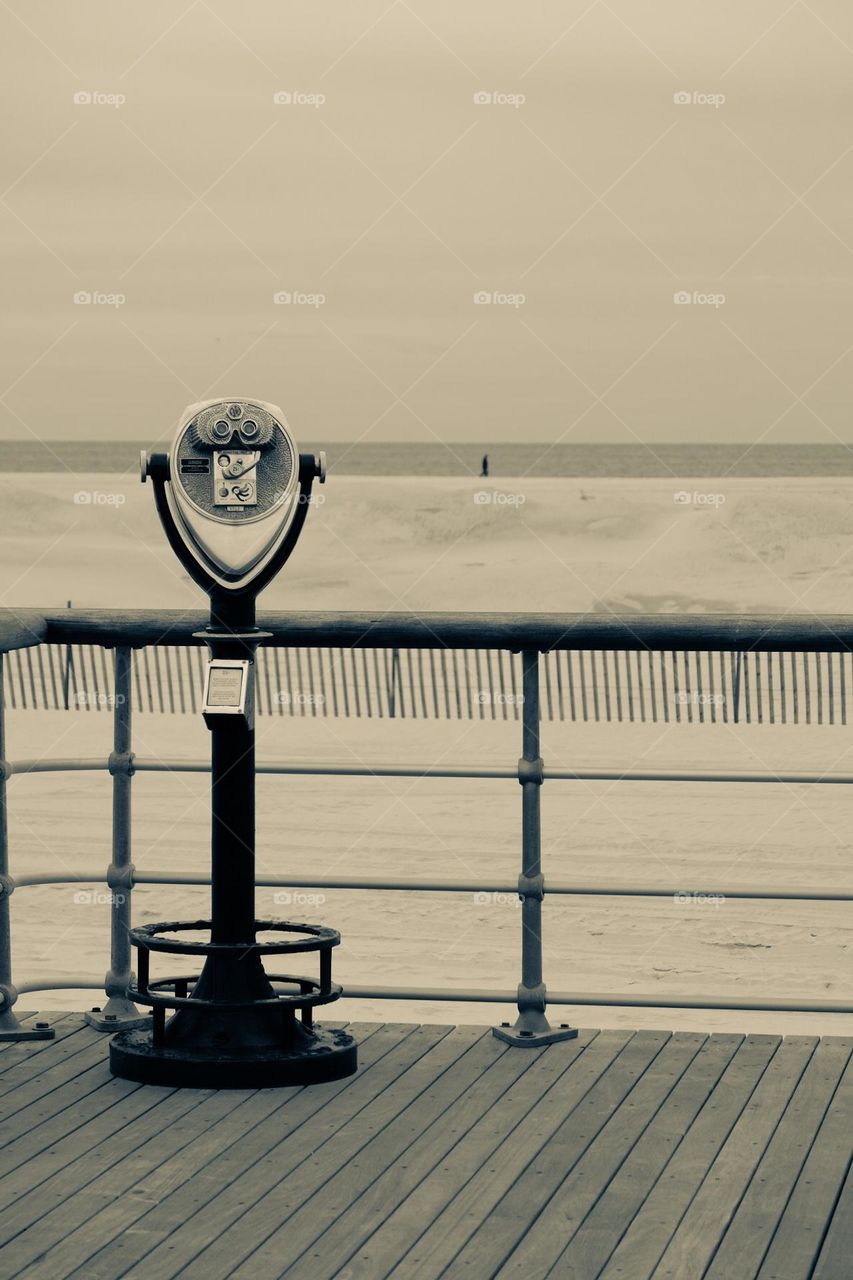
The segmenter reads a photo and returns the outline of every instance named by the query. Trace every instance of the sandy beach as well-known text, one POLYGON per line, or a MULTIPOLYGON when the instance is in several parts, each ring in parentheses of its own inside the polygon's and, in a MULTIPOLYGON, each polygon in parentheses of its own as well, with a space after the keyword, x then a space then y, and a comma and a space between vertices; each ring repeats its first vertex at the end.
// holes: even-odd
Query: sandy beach
MULTIPOLYGON (((269 608, 845 612, 849 604, 849 481, 503 481, 345 478, 326 486, 295 559, 261 603, 269 608)), ((554 782, 543 792, 543 861, 547 877, 617 882, 626 878, 693 891, 744 883, 850 885, 853 857, 847 788, 828 786, 554 782)), ((661 1001, 689 993, 852 998, 853 908, 839 904, 552 898, 545 906, 545 977, 554 990, 660 992, 661 1001)), ((270 872, 516 877, 519 857, 520 796, 512 781, 279 778, 259 779, 258 868, 270 872)), ((24 477, 26 499, 3 515, 4 604, 23 606, 199 607, 199 593, 176 572, 153 514, 151 494, 131 478, 42 476, 24 477), (34 509, 43 494, 50 498, 46 518, 34 509)), ((344 982, 513 988, 518 978, 519 918, 515 900, 459 895, 327 892, 323 901, 274 902, 273 890, 258 890, 259 912, 332 923, 344 934, 335 967, 344 982)), ((543 755, 555 764, 583 765, 850 769, 850 734, 841 726, 575 725, 543 725, 543 755)), ((258 756, 263 759, 514 763, 519 751, 515 724, 288 719, 260 722, 258 756)), ((105 867, 109 859, 110 782, 106 773, 16 777, 9 785, 12 870, 105 867)), ((74 902, 81 885, 19 890, 12 904, 15 973, 22 980, 61 972, 99 974, 105 969, 109 911, 103 901, 74 902)), ((134 782, 134 860, 140 868, 206 870, 209 830, 205 777, 145 773, 134 782)), ((553 1011, 580 1025, 722 1028, 850 1033, 853 1017, 585 1008, 553 1011)), ((108 716, 17 711, 8 715, 9 756, 107 754, 111 734, 108 716)), ((199 756, 208 750, 205 729, 191 717, 138 715, 134 724, 137 753, 163 759, 199 756)), ((343 1011, 360 1016, 486 1022, 512 1016, 511 1007, 351 1004, 343 1011)), ((142 887, 134 892, 136 921, 203 914, 207 890, 142 887)), ((98 1003, 91 993, 45 994, 43 1008, 98 1003)))
MULTIPOLYGON (((317 503, 295 556, 262 598, 261 608, 414 610, 702 612, 845 611, 851 598, 853 479, 595 479, 415 477, 332 477, 316 491, 317 503)), ((140 484, 135 470, 126 476, 55 474, 15 475, 17 501, 5 506, 0 539, 4 566, 0 597, 7 606, 64 607, 68 598, 78 607, 199 607, 200 595, 171 556, 155 513, 151 488, 140 484)))

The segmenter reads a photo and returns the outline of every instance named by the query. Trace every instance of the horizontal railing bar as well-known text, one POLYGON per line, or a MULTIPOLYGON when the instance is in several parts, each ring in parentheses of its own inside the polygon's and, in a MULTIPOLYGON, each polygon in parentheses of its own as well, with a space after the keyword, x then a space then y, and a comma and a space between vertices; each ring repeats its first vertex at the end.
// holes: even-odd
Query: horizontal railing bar
MULTIPOLYGON (((259 615, 258 625, 272 634, 267 644, 307 647, 326 646, 346 648, 380 647, 535 650, 580 649, 849 652, 853 650, 853 616, 849 615, 635 614, 391 613, 295 613, 273 612, 259 615)), ((194 634, 207 627, 208 617, 203 612, 127 610, 71 610, 44 613, 43 620, 46 634, 38 637, 52 643, 155 645, 200 644, 194 634)), ((11 615, 9 632, 14 637, 15 615, 11 615)))
POLYGON ((546 764, 544 771, 546 779, 557 780, 602 781, 666 781, 683 782, 813 784, 853 784, 853 774, 832 771, 750 770, 608 769, 593 768, 572 770, 551 767, 546 764))
MULTIPOLYGON (((582 883, 545 880, 545 893, 567 896, 600 897, 640 897, 677 900, 681 905, 719 900, 807 901, 853 902, 853 891, 814 889, 807 886, 791 886, 781 889, 750 885, 699 890, 645 885, 641 883, 582 883)), ((256 886, 275 888, 318 888, 337 890, 405 891, 517 895, 517 884, 505 881, 397 878, 390 880, 380 877, 344 877, 260 875, 255 880, 256 886)), ((104 883, 104 871, 63 872, 59 873, 33 873, 14 878, 15 887, 73 883, 104 883)), ((209 874, 188 871, 163 872, 134 871, 133 884, 192 885, 205 886, 211 884, 209 874)))
MULTIPOLYGON (((375 766, 340 764, 323 765, 282 762, 257 763, 256 773, 274 775, 410 777, 459 778, 500 778, 517 780, 518 774, 517 768, 512 766, 431 766, 419 765, 403 766, 379 764, 375 766)), ((31 773, 70 771, 101 771, 109 769, 107 756, 84 759, 26 759, 8 762, 7 767, 9 774, 20 775, 31 773)), ((210 761, 202 759, 163 759, 134 757, 133 770, 139 772, 210 773, 210 761)))
MULTIPOLYGON (((853 773, 827 771, 717 770, 566 768, 545 765, 544 775, 547 780, 581 781, 635 781, 755 784, 853 785, 853 773)), ((518 779, 518 769, 513 766, 480 766, 365 764, 329 764, 272 761, 257 763, 256 772, 265 775, 486 779, 518 779)), ((37 759, 8 762, 7 769, 11 775, 46 772, 107 770, 107 756, 87 759, 37 759)), ((210 773, 209 761, 201 759, 162 759, 134 757, 133 768, 138 772, 210 773)))
POLYGON ((83 976, 75 977, 52 977, 52 976, 31 982, 15 983, 15 989, 19 995, 28 993, 46 991, 70 989, 96 989, 103 992, 104 986, 103 975, 99 978, 95 978, 83 976))
MULTIPOLYGON (((853 1013, 853 1003, 826 999, 797 1001, 784 999, 716 997, 704 994, 693 998, 681 997, 662 998, 661 994, 591 993, 555 992, 548 988, 548 1004, 606 1007, 626 1007, 668 1009, 685 1009, 820 1013, 853 1013)), ((475 988, 446 990, 430 988, 389 987, 347 984, 343 983, 343 998, 476 1002, 493 1003, 516 1003, 517 991, 482 991, 475 988)))
MULTIPOLYGON (((659 1009, 757 1011, 813 1013, 853 1013, 853 1003, 826 999, 800 1001, 784 999, 716 997, 704 994, 691 999, 677 996, 665 998, 660 994, 594 993, 553 992, 548 990, 548 1004, 576 1006, 652 1008, 659 1009)), ((514 1004, 517 998, 517 990, 500 991, 475 988, 451 988, 392 987, 344 983, 343 998, 514 1004)), ((103 989, 103 978, 46 977, 36 981, 15 984, 18 994, 65 989, 103 989)))
MULTIPOLYGON (((255 884, 259 887, 282 888, 320 888, 340 890, 369 890, 441 892, 479 892, 517 894, 517 883, 499 882, 486 882, 438 879, 425 880, 406 878, 387 880, 381 877, 322 877, 264 876, 255 876, 255 884)), ((135 873, 135 883, 153 883, 207 885, 211 879, 202 873, 171 872, 167 873, 135 873)))
POLYGON ((11 775, 21 775, 33 773, 44 773, 70 771, 107 771, 109 767, 108 756, 91 758, 43 758, 31 760, 25 759, 7 762, 7 772, 11 775))
MULTIPOLYGON (((340 763, 329 764, 272 761, 257 763, 256 770, 257 774, 302 776, 419 777, 471 779, 488 778, 518 780, 517 766, 481 766, 425 765, 421 764, 401 765, 379 763, 375 765, 340 763)), ((210 766, 206 761, 165 762, 161 766, 155 760, 135 759, 134 766, 137 771, 157 771, 164 768, 174 772, 209 772, 210 766)))

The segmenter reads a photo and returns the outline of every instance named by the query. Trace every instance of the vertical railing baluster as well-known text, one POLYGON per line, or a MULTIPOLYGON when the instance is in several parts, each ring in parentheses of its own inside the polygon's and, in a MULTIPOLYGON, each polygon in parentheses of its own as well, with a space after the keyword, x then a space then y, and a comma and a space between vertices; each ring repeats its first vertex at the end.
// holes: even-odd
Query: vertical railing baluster
POLYGON ((518 763, 518 776, 522 789, 522 868, 518 881, 518 891, 521 902, 521 977, 517 997, 518 1018, 511 1028, 507 1023, 493 1030, 497 1037, 513 1045, 540 1045, 575 1037, 578 1031, 563 1024, 558 1028, 551 1028, 546 1015, 547 994, 542 971, 542 904, 544 896, 544 879, 541 866, 541 788, 544 778, 544 766, 540 753, 540 716, 539 651, 523 650, 522 655, 522 754, 518 763))
POLYGON ((132 979, 130 938, 131 918, 131 898, 134 868, 131 859, 131 795, 133 764, 131 725, 132 715, 131 704, 132 652, 129 646, 121 645, 115 648, 115 674, 113 704, 113 749, 109 758, 109 769, 112 779, 112 859, 107 872, 107 883, 110 890, 111 935, 110 966, 105 979, 106 1004, 100 1012, 93 1010, 86 1015, 87 1022, 96 1029, 106 1031, 146 1024, 147 1019, 127 997, 127 987, 132 979))

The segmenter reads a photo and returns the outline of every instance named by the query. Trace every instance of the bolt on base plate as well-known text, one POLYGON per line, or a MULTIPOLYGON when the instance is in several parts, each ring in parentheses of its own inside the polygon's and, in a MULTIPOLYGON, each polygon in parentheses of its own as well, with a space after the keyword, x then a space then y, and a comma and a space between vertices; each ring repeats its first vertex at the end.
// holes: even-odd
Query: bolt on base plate
POLYGON ((315 1043, 289 1052, 285 1049, 252 1049, 239 1053, 177 1049, 166 1046, 153 1047, 151 1032, 132 1030, 121 1031, 110 1041, 110 1070, 114 1075, 148 1084, 175 1087, 255 1089, 329 1082, 354 1074, 357 1069, 357 1045, 353 1037, 342 1030, 327 1030, 315 1025, 312 1032, 315 1043))

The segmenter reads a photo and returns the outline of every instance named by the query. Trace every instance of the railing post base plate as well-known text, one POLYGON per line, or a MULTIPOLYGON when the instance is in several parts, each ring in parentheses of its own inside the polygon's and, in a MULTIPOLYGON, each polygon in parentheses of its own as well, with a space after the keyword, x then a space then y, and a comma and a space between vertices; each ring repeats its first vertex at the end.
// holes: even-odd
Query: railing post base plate
POLYGON ((513 1046, 539 1047, 573 1039, 578 1036, 578 1029, 564 1024, 557 1027, 552 1027, 547 1024, 543 1029, 533 1030, 522 1024, 521 1018, 512 1026, 508 1025, 492 1028, 493 1035, 506 1043, 513 1046))
POLYGON ((12 1011, 7 1009, 0 1017, 0 1042, 17 1042, 55 1039, 55 1029, 45 1021, 40 1019, 35 1023, 27 1025, 20 1024, 12 1011))
POLYGON ((132 1002, 125 998, 111 998, 102 1010, 92 1010, 84 1014, 85 1022, 94 1029, 101 1032, 114 1032, 142 1027, 151 1026, 151 1014, 143 1014, 132 1002))

